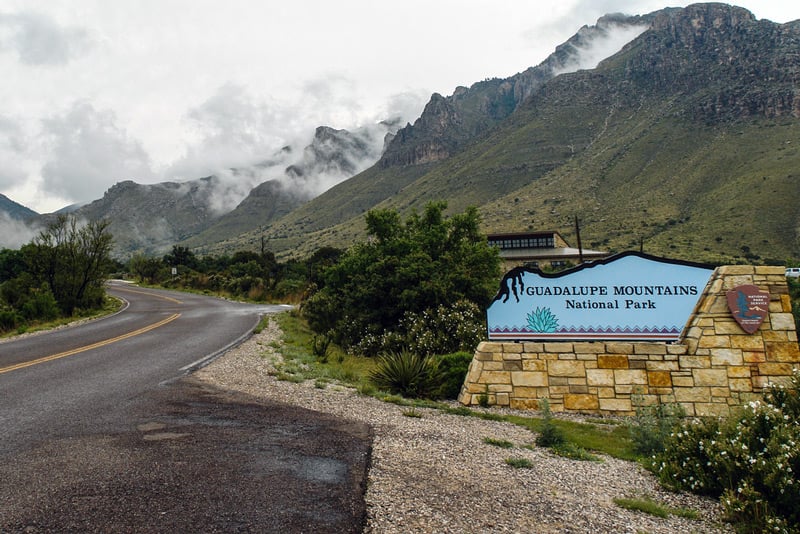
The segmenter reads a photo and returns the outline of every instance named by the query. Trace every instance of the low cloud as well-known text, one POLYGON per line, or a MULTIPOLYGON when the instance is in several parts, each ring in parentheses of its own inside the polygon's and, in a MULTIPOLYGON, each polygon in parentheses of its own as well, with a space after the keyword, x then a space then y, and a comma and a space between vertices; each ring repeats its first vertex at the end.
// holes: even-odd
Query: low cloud
POLYGON ((21 126, 15 121, 6 117, 0 116, 0 161, 4 162, 0 168, 0 189, 9 189, 25 182, 27 176, 23 166, 23 162, 28 142, 21 126))
POLYGON ((41 229, 35 226, 30 226, 19 220, 13 219, 4 213, 0 212, 0 248, 17 249, 30 242, 37 236, 41 229))
POLYGON ((554 73, 556 75, 580 70, 593 69, 602 61, 620 51, 623 47, 648 29, 650 25, 623 25, 612 23, 604 23, 597 26, 598 31, 586 39, 582 45, 573 47, 574 55, 563 67, 554 73))
POLYGON ((209 195, 211 209, 219 212, 231 211, 257 185, 270 180, 278 180, 289 190, 303 196, 313 197, 374 164, 380 157, 386 132, 395 130, 419 114, 428 95, 402 94, 394 96, 387 104, 382 119, 392 120, 391 124, 364 116, 353 85, 346 78, 334 77, 305 83, 295 104, 253 97, 244 87, 234 84, 223 85, 207 100, 187 113, 185 119, 193 131, 194 140, 186 149, 184 154, 164 172, 165 179, 181 181, 212 175, 216 177, 213 194, 209 195), (307 147, 312 143, 315 129, 322 124, 350 130, 361 150, 352 150, 346 145, 328 147, 336 152, 342 165, 322 166, 314 159, 325 154, 308 152, 307 147), (290 166, 303 170, 302 177, 286 171, 290 166))
POLYGON ((77 27, 61 27, 51 17, 31 12, 21 12, 9 14, 0 14, 0 52, 5 51, 15 53, 23 64, 35 66, 49 66, 66 64, 71 60, 82 55, 90 48, 92 42, 87 31, 77 27))
POLYGON ((129 179, 139 182, 152 181, 153 175, 148 156, 138 141, 129 137, 125 130, 117 126, 117 118, 112 111, 98 111, 88 102, 78 102, 63 115, 50 118, 43 121, 44 134, 47 153, 47 161, 42 168, 43 189, 50 194, 60 195, 72 201, 81 202, 99 198, 111 183, 129 179))

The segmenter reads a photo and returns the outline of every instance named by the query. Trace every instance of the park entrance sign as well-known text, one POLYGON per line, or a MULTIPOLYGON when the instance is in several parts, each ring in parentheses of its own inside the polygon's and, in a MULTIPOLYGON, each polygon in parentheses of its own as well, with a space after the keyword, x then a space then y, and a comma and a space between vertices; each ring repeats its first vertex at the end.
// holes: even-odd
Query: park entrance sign
POLYGON ((677 341, 714 271, 711 266, 656 257, 634 252, 627 252, 554 274, 543 273, 537 269, 516 268, 508 272, 502 280, 500 290, 487 311, 488 335, 490 340, 506 341, 517 340, 615 340, 677 341))

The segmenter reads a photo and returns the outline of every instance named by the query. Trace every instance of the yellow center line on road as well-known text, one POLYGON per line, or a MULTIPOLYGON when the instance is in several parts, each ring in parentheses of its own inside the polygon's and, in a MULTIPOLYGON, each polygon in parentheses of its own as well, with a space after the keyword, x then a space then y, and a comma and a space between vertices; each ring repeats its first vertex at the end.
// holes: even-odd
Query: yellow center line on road
POLYGON ((66 357, 111 344, 126 339, 142 334, 155 329, 175 320, 182 315, 179 313, 175 313, 165 319, 142 328, 122 335, 92 344, 67 351, 1 368, 0 369, 0 374, 20 369, 66 357))

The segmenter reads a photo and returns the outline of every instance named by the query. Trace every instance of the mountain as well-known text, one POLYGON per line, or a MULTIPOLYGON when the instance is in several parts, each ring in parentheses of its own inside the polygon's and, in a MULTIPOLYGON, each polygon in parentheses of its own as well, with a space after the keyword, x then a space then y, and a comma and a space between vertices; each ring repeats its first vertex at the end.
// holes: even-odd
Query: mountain
POLYGON ((288 146, 256 165, 229 170, 219 175, 179 183, 171 182, 144 185, 129 181, 120 182, 111 187, 102 198, 85 205, 70 207, 69 211, 79 218, 91 220, 108 219, 111 223, 109 228, 115 239, 115 254, 123 258, 134 253, 162 254, 178 243, 200 248, 207 243, 222 242, 245 231, 262 228, 306 202, 322 190, 372 165, 381 156, 386 136, 396 131, 398 124, 388 121, 351 132, 322 126, 317 128, 311 141, 298 155, 288 146))
POLYGON ((134 252, 160 254, 171 245, 208 227, 217 216, 212 208, 213 194, 220 181, 214 176, 182 183, 168 182, 144 185, 129 181, 120 182, 111 187, 102 198, 81 207, 73 212, 76 217, 91 220, 106 219, 110 221, 109 230, 114 236, 116 252, 121 255, 134 252))
POLYGON ((0 193, 0 218, 6 217, 10 219, 21 221, 37 217, 36 212, 22 205, 15 202, 4 195, 0 193))
MULTIPOLYGON (((642 247, 648 252, 689 259, 720 262, 777 261, 800 257, 800 151, 800 98, 795 87, 800 70, 800 21, 784 24, 757 19, 747 10, 722 4, 697 4, 684 8, 670 8, 629 20, 629 26, 645 23, 648 28, 595 68, 562 74, 547 66, 553 59, 508 80, 488 80, 457 91, 450 97, 433 96, 419 120, 399 131, 374 166, 327 191, 263 229, 276 253, 304 254, 322 245, 344 246, 363 236, 363 212, 378 207, 420 210, 429 200, 446 199, 452 212, 479 205, 486 231, 524 231, 530 229, 557 229, 569 239, 575 215, 580 218, 584 245, 616 251, 642 247)), ((597 22, 609 32, 609 20, 620 26, 628 18, 615 16, 597 22)), ((568 53, 573 47, 560 47, 555 55, 568 53)))

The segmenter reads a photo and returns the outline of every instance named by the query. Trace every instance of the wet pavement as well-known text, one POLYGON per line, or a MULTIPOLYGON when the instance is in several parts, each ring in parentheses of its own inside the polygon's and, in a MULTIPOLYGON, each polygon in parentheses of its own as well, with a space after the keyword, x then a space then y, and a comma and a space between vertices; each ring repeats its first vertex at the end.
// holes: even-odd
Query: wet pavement
POLYGON ((0 533, 77 532, 137 533, 142 532, 232 532, 337 533, 362 532, 365 522, 364 494, 373 434, 368 426, 288 405, 269 402, 219 390, 188 377, 166 385, 130 401, 125 423, 114 425, 125 430, 103 434, 73 435, 50 438, 24 450, 4 454, 0 459, 0 533))

